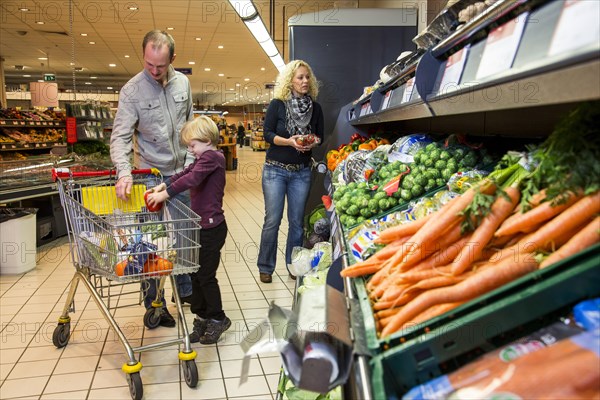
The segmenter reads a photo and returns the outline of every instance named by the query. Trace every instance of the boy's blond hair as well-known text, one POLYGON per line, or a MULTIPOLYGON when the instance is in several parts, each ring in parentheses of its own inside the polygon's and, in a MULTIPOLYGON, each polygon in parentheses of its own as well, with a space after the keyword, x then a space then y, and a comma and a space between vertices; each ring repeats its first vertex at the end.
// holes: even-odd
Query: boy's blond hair
POLYGON ((187 122, 183 127, 181 133, 181 140, 187 146, 193 139, 203 142, 209 142, 215 146, 218 144, 219 138, 219 131, 217 126, 213 120, 206 116, 199 116, 192 120, 187 122))

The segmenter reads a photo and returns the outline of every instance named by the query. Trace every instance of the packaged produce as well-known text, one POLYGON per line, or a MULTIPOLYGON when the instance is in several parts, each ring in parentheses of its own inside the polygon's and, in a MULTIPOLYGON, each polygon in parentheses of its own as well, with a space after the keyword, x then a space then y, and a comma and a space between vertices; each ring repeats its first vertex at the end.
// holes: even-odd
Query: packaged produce
POLYGON ((492 351, 465 365, 452 373, 438 377, 424 384, 414 387, 403 396, 403 400, 441 400, 446 399, 456 391, 472 385, 482 378, 488 381, 488 377, 510 369, 511 362, 526 355, 555 344, 561 340, 581 333, 581 329, 567 325, 562 322, 556 322, 516 341, 492 351))
POLYGON ((398 161, 405 163, 412 163, 414 154, 422 148, 433 142, 431 138, 422 134, 414 134, 401 137, 392 144, 388 157, 391 162, 398 161))

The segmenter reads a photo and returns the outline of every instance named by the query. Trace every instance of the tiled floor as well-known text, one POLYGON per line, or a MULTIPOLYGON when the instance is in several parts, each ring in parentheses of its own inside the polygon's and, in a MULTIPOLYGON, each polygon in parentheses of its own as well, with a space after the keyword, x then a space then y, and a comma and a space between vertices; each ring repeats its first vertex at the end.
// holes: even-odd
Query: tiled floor
MULTIPOLYGON (((72 337, 66 347, 58 349, 52 344, 52 335, 63 306, 74 270, 70 258, 68 240, 64 237, 37 249, 38 267, 22 276, 0 276, 0 399, 131 399, 122 367, 127 360, 125 351, 85 288, 80 284, 75 299, 76 312, 71 314, 72 337)), ((198 354, 196 361, 199 372, 199 385, 191 390, 183 380, 175 345, 141 353, 144 399, 275 399, 281 363, 277 353, 252 358, 249 379, 240 386, 242 351, 239 343, 251 327, 266 316, 269 302, 273 300, 280 306, 291 308, 295 282, 288 278, 281 252, 272 284, 264 284, 259 282, 256 264, 257 250, 264 214, 264 205, 261 187, 261 170, 265 154, 246 147, 238 150, 238 170, 228 172, 224 205, 229 231, 218 276, 223 296, 224 308, 233 325, 216 345, 192 345, 198 354)), ((144 345, 177 336, 179 329, 160 327, 151 331, 143 327, 143 306, 134 305, 116 310, 115 318, 132 346, 144 345)), ((134 293, 111 297, 127 304, 135 304, 139 296, 136 285, 127 285, 134 293)), ((283 221, 279 242, 284 244, 288 224, 283 221)), ((193 317, 185 306, 187 322, 191 329, 193 317)), ((170 299, 168 283, 166 299, 170 299)), ((170 304, 171 313, 175 313, 174 306, 170 304)))

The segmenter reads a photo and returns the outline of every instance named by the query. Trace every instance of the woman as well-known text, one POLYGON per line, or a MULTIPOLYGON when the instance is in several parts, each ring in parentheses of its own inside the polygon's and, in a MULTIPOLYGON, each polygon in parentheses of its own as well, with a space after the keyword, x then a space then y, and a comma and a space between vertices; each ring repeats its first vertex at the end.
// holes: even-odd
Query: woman
MULTIPOLYGON (((304 210, 309 192, 311 180, 311 149, 323 141, 324 122, 322 108, 314 100, 318 93, 318 84, 310 66, 302 60, 295 60, 286 65, 278 77, 273 99, 266 112, 264 124, 264 138, 270 145, 267 151, 262 176, 262 185, 264 196, 265 216, 258 257, 259 276, 262 283, 272 283, 272 275, 275 269, 278 246, 278 233, 283 214, 285 198, 287 198, 287 214, 289 227, 286 246, 285 259, 288 270, 292 260, 292 248, 303 244, 303 224, 304 210), (317 140, 310 144, 300 139, 309 134, 316 135, 317 140)), ((290 273, 290 278, 296 278, 290 273)))

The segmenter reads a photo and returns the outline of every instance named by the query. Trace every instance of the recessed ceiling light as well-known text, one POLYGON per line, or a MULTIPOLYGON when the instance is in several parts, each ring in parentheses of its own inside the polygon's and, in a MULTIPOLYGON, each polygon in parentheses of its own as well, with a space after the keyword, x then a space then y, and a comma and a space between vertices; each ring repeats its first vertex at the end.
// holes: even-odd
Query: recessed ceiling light
POLYGON ((89 35, 86 33, 79 33, 81 34, 79 35, 85 37, 89 35))
POLYGON ((220 77, 224 77, 224 74, 221 73, 217 75, 220 77))
POLYGON ((245 88, 244 86, 244 89, 248 89, 247 85, 245 88))
POLYGON ((24 74, 26 75, 24 75, 22 76, 27 78, 32 76, 28 74, 24 74))
POLYGON ((204 71, 208 71, 207 72, 211 71, 211 68, 204 68, 204 71))
POLYGON ((107 88, 108 90, 112 90, 114 88, 109 86, 107 88))
POLYGON ((174 28, 172 27, 167 27, 167 30, 174 30, 174 28))
POLYGON ((236 83, 236 87, 239 87, 241 85, 238 83, 236 83))
POLYGON ((139 7, 132 6, 127 9, 134 11, 139 9, 137 8, 139 7))
POLYGON ((245 78, 244 81, 249 81, 250 79, 249 78, 245 78))
POLYGON ((38 60, 48 60, 48 58, 46 57, 38 57, 38 60))
POLYGON ((222 49, 225 47, 223 45, 219 45, 218 48, 218 49, 222 49))
POLYGON ((97 79, 97 76, 90 76, 90 79, 97 79))
POLYGON ((19 7, 19 11, 25 12, 29 11, 29 9, 25 7, 21 7, 20 9, 19 7))
POLYGON ((126 58, 130 58, 130 56, 128 55, 123 56, 126 58))
POLYGON ((201 37, 195 37, 195 40, 198 41, 202 40, 201 37))
POLYGON ((265 68, 263 67, 262 66, 261 71, 265 71, 265 68))
POLYGON ((109 67, 116 67, 116 64, 111 63, 110 65, 109 63, 109 67))
POLYGON ((188 64, 191 65, 195 65, 195 61, 189 61, 188 64))
POLYGON ((46 23, 43 21, 36 21, 36 24, 39 24, 42 25, 46 23))
POLYGON ((94 45, 97 44, 93 41, 92 41, 87 42, 91 45, 94 45))
POLYGON ((234 91, 234 88, 231 88, 228 90, 233 91, 234 91))
POLYGON ((69 63, 70 66, 74 66, 76 64, 72 62, 69 63))
POLYGON ((85 82, 86 85, 91 85, 91 82, 85 82))

